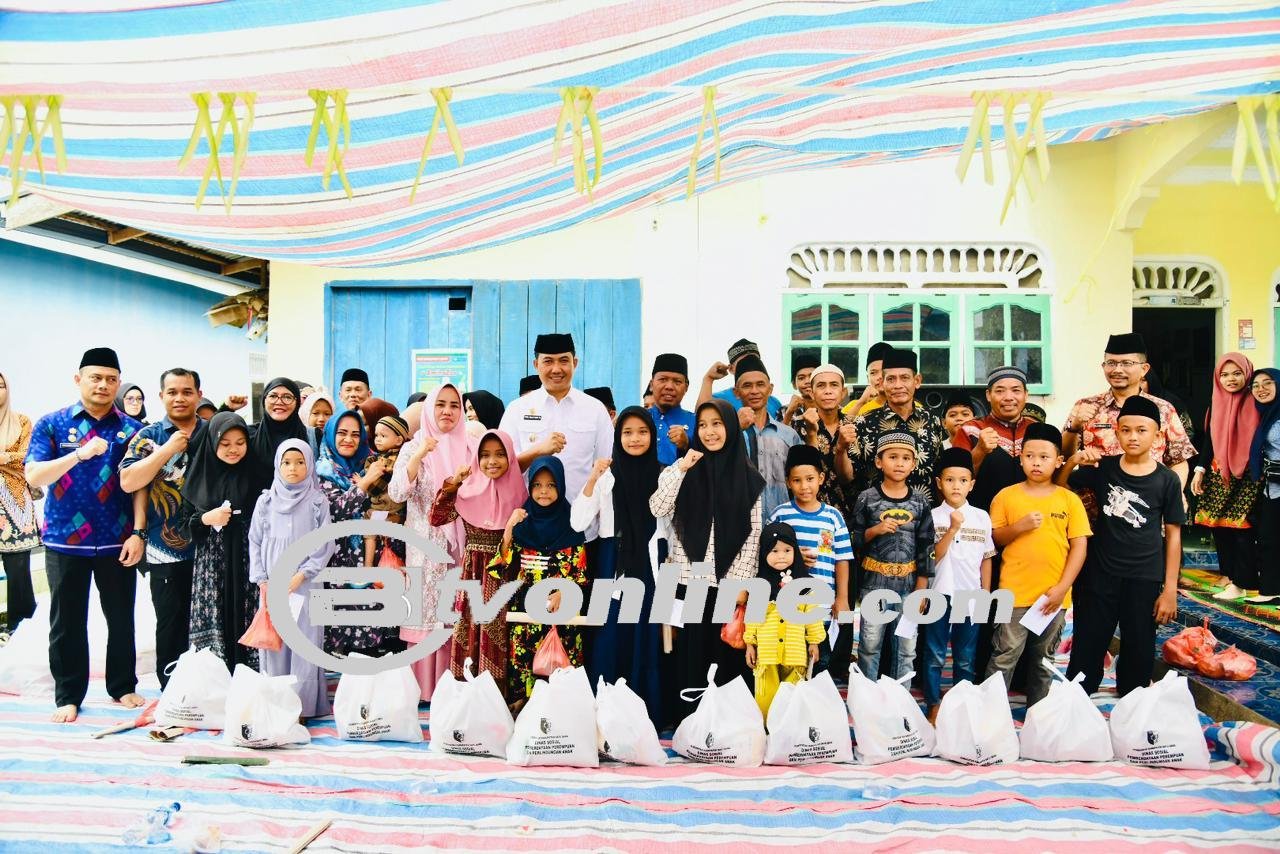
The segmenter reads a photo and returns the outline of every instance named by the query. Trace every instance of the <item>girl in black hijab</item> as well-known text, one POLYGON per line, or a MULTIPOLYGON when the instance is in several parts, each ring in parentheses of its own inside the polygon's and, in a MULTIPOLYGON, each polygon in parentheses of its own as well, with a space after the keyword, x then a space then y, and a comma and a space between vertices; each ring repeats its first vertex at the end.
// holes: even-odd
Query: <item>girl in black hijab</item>
POLYGON ((309 440, 308 431, 299 414, 301 403, 300 389, 296 383, 288 378, 278 377, 268 382, 263 391, 261 421, 253 427, 251 437, 252 463, 257 479, 259 491, 268 488, 274 480, 275 453, 281 443, 289 439, 309 440))
POLYGON ((476 390, 462 395, 468 419, 479 421, 489 430, 499 429, 500 423, 505 412, 505 406, 498 397, 485 390, 476 390))
POLYGON ((659 729, 664 725, 659 679, 660 651, 660 627, 649 619, 655 584, 656 540, 657 522, 649 508, 649 500, 656 488, 661 467, 657 459, 657 431, 652 416, 642 408, 632 406, 620 412, 615 425, 612 459, 598 461, 581 493, 574 502, 571 517, 574 528, 584 531, 598 520, 600 536, 591 575, 598 579, 628 578, 638 580, 644 587, 639 623, 618 623, 621 601, 612 599, 607 622, 589 635, 586 666, 591 684, 595 685, 600 677, 611 684, 621 677, 644 700, 650 718, 659 729))
POLYGON ((232 670, 237 662, 258 668, 257 651, 236 643, 252 621, 258 606, 258 587, 249 580, 248 532, 254 507, 261 491, 250 442, 249 429, 241 417, 233 412, 219 412, 195 436, 183 488, 180 524, 194 544, 190 648, 211 648, 232 670))
MULTIPOLYGON (((765 481, 749 462, 736 410, 728 401, 713 399, 697 406, 695 431, 689 452, 660 474, 657 488, 650 501, 650 509, 656 517, 671 516, 674 531, 669 562, 682 565, 678 598, 684 600, 684 585, 693 578, 705 578, 714 589, 723 578, 753 578, 758 572, 758 543, 762 527, 761 496, 765 481), (710 572, 692 566, 696 563, 710 564, 710 572)), ((673 675, 678 689, 704 687, 709 664, 717 663, 716 684, 725 684, 739 674, 751 684, 743 654, 719 640, 722 625, 712 621, 710 596, 705 620, 693 613, 681 615, 694 622, 679 629, 675 641, 673 675)), ((678 717, 692 710, 689 706, 676 712, 678 717)), ((738 603, 745 603, 746 595, 741 594, 738 603)))

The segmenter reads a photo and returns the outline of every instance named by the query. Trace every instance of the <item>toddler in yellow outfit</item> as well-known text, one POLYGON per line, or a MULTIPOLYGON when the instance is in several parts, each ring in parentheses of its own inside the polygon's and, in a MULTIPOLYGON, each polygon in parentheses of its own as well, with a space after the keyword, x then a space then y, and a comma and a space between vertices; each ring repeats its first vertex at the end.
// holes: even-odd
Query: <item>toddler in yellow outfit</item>
POLYGON ((794 529, 786 523, 773 523, 764 528, 760 541, 759 575, 770 580, 771 595, 764 623, 747 623, 744 634, 747 666, 753 669, 755 682, 755 698, 763 714, 767 716, 770 705, 782 681, 798 683, 806 677, 809 665, 818 659, 819 645, 826 637, 823 618, 825 611, 811 606, 799 606, 802 612, 813 610, 817 619, 810 623, 784 623, 775 605, 780 589, 791 581, 809 576, 801 554, 794 529))

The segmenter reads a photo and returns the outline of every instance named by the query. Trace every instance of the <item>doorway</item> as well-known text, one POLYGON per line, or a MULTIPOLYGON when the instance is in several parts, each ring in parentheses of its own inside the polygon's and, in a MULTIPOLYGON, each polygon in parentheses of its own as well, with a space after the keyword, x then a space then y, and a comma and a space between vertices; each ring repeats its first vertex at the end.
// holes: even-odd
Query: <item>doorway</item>
POLYGON ((1214 368, 1216 364, 1216 342, 1217 308, 1134 307, 1133 312, 1133 330, 1143 335, 1151 368, 1150 373, 1156 375, 1166 393, 1177 398, 1175 405, 1182 403, 1190 416, 1194 441, 1198 442, 1212 394, 1214 368))

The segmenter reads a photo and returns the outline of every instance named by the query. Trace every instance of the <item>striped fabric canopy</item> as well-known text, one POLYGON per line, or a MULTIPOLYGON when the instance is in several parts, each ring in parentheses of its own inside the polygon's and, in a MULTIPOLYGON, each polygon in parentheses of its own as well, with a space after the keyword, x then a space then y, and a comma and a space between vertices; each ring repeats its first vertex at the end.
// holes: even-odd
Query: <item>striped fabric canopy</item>
MULTIPOLYGON (((60 4, 52 0, 28 7, 95 6, 98 12, 0 12, 0 99, 14 119, 0 176, 11 177, 25 103, 36 111, 46 181, 42 184, 28 142, 24 191, 131 226, 234 253, 316 265, 377 266, 458 253, 605 217, 685 195, 693 156, 698 192, 721 183, 783 172, 958 152, 969 130, 977 91, 1042 92, 1045 138, 1052 143, 1090 140, 1280 89, 1280 0, 831 0, 827 2, 730 0, 572 2, 568 0, 345 0, 334 2, 108 0, 60 4), (209 158, 209 137, 219 140, 222 185, 214 174, 202 207, 195 204, 209 158), (60 105, 65 168, 54 169, 56 122, 45 122, 47 104, 60 105), (441 118, 416 195, 411 195, 428 131, 441 118), (563 106, 568 122, 560 159, 553 164, 552 145, 563 106), (207 92, 209 125, 202 128, 194 95, 207 92), (217 128, 226 102, 239 118, 217 128), (329 145, 349 121, 349 142, 329 145), (222 202, 238 172, 230 211, 222 202), (178 164, 193 137, 191 161, 178 164)), ((1003 112, 998 100, 991 113, 992 137, 1001 144, 1003 112)), ((1024 102, 1015 127, 1021 134, 1029 109, 1024 102)))

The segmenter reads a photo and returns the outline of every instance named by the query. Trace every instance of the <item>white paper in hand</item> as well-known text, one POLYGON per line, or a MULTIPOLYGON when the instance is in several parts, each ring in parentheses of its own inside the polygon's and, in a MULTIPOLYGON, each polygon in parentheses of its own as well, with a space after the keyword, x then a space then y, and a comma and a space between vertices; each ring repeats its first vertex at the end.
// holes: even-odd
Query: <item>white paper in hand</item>
POLYGON ((901 638, 908 639, 916 637, 918 629, 918 624, 904 616, 898 620, 894 632, 895 636, 901 638))
POLYGON ((1048 614, 1043 613, 1042 608, 1048 601, 1048 595, 1043 593, 1024 614, 1018 623, 1036 635, 1041 635, 1062 609, 1061 606, 1056 610, 1048 614))
POLYGON ((305 594, 296 592, 289 593, 289 606, 292 617, 296 624, 299 620, 301 612, 306 600, 305 594))

